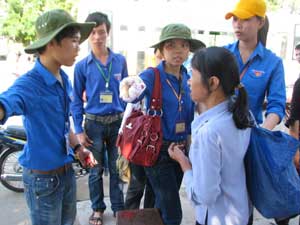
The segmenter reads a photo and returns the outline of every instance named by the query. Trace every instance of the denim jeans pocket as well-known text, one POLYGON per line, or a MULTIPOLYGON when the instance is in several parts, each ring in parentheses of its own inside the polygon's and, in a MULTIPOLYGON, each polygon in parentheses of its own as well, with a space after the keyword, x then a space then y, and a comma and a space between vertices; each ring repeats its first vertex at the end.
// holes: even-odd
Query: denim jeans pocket
POLYGON ((37 197, 45 197, 50 195, 56 191, 59 186, 60 180, 59 182, 59 177, 56 175, 51 175, 47 176, 43 175, 41 176, 37 176, 35 177, 34 186, 34 191, 37 197))

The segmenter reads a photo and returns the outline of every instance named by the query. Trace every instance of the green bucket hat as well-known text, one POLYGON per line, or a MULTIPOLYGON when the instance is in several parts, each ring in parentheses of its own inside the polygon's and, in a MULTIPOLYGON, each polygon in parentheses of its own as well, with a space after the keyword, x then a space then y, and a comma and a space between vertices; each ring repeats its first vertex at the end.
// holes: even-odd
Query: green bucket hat
POLYGON ((164 42, 171 39, 183 39, 189 41, 190 45, 190 51, 193 52, 197 50, 198 49, 203 48, 206 46, 205 45, 202 41, 195 39, 193 39, 191 35, 191 31, 186 25, 182 24, 169 24, 162 29, 160 37, 159 42, 151 46, 153 48, 159 48, 159 45, 164 42))
POLYGON ((65 28, 71 26, 78 26, 80 30, 81 36, 80 43, 87 39, 90 33, 95 25, 95 23, 78 23, 65 11, 61 9, 55 9, 46 12, 37 18, 35 26, 37 34, 38 39, 30 45, 24 49, 26 53, 31 54, 36 53, 36 50, 46 45, 61 31, 65 28))

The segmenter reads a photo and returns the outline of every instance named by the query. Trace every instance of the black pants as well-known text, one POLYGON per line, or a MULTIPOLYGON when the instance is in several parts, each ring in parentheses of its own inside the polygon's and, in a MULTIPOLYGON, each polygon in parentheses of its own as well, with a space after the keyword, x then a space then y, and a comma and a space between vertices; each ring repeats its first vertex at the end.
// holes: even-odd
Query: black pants
MULTIPOLYGON (((295 215, 293 216, 292 216, 288 218, 281 220, 275 219, 276 224, 279 225, 289 225, 289 220, 299 215, 295 215)), ((299 220, 299 225, 300 225, 300 218, 299 220)))
POLYGON ((144 168, 141 166, 136 165, 131 163, 130 165, 131 175, 129 184, 126 195, 125 204, 125 209, 139 209, 140 205, 140 202, 143 196, 145 189, 144 204, 144 208, 153 208, 155 203, 155 200, 154 193, 150 184, 145 174, 144 168))
MULTIPOLYGON (((274 219, 277 225, 289 225, 289 220, 297 216, 297 215, 293 216, 292 216, 288 218, 282 220, 274 219)), ((248 225, 252 225, 253 223, 253 213, 249 218, 248 225)), ((299 220, 299 225, 300 225, 300 218, 299 220)))

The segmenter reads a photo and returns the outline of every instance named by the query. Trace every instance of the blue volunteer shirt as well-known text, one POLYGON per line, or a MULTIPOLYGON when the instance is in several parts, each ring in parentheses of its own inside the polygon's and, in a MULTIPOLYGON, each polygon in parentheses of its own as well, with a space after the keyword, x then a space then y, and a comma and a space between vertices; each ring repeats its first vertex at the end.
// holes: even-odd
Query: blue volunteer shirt
POLYGON ((19 157, 19 161, 21 165, 29 169, 46 170, 51 170, 73 161, 72 156, 68 155, 65 146, 65 133, 69 131, 69 126, 66 126, 66 122, 69 121, 69 107, 71 100, 72 88, 66 74, 61 69, 60 72, 63 82, 64 88, 60 83, 40 62, 37 58, 34 68, 16 80, 14 84, 6 91, 0 95, 0 102, 5 110, 5 117, 1 122, 3 125, 10 116, 19 115, 24 115, 23 123, 26 130, 27 140, 24 150, 19 157))
POLYGON ((229 50, 235 55, 239 67, 240 75, 249 62, 249 66, 241 80, 247 91, 249 102, 249 106, 257 121, 260 125, 263 121, 262 116, 263 107, 263 103, 266 96, 267 106, 266 111, 266 115, 273 113, 277 114, 281 120, 285 114, 285 106, 286 98, 285 87, 284 70, 282 60, 274 54, 274 53, 267 49, 259 42, 256 48, 245 64, 243 63, 238 47, 238 41, 230 45, 224 46, 229 50))
POLYGON ((91 53, 85 58, 78 62, 75 67, 74 78, 74 100, 72 103, 71 109, 75 128, 75 133, 82 133, 83 131, 82 125, 83 119, 83 114, 86 113, 103 116, 107 115, 111 115, 123 112, 125 109, 126 104, 119 98, 119 86, 120 82, 123 78, 128 76, 127 65, 125 57, 120 54, 116 54, 109 49, 109 56, 105 66, 91 53), (100 93, 106 90, 106 80, 109 76, 109 84, 108 89, 113 95, 113 103, 100 103, 100 93), (84 109, 82 97, 84 91, 86 91, 87 103, 84 109), (100 70, 98 66, 102 67, 100 70), (102 72, 104 73, 104 78, 102 73, 102 72))
MULTIPOLYGON (((194 115, 194 105, 191 99, 190 94, 190 89, 188 86, 187 81, 189 78, 186 68, 183 66, 181 67, 182 81, 183 82, 179 83, 178 79, 173 75, 166 73, 164 69, 164 61, 157 66, 159 71, 161 79, 162 93, 162 111, 163 109, 162 123, 163 139, 167 141, 172 141, 176 142, 186 140, 187 136, 191 134, 191 123, 193 119, 194 115), (168 79, 178 95, 181 87, 182 89, 182 98, 180 103, 182 108, 180 113, 179 108, 178 100, 169 84, 167 82, 167 78, 168 79), (185 132, 179 133, 175 132, 176 122, 184 122, 186 127, 185 132)), ((150 101, 154 85, 154 79, 155 77, 153 69, 147 69, 140 74, 141 79, 143 80, 147 87, 143 93, 136 102, 144 98, 145 96, 145 102, 147 110, 150 106, 150 101)))

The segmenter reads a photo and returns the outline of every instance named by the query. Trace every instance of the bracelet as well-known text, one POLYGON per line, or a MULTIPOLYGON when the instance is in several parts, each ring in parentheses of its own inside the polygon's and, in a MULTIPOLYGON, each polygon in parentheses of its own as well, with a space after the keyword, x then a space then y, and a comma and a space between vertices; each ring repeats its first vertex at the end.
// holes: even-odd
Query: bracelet
POLYGON ((80 149, 82 145, 80 144, 76 144, 74 148, 73 149, 75 155, 79 149, 80 149))

